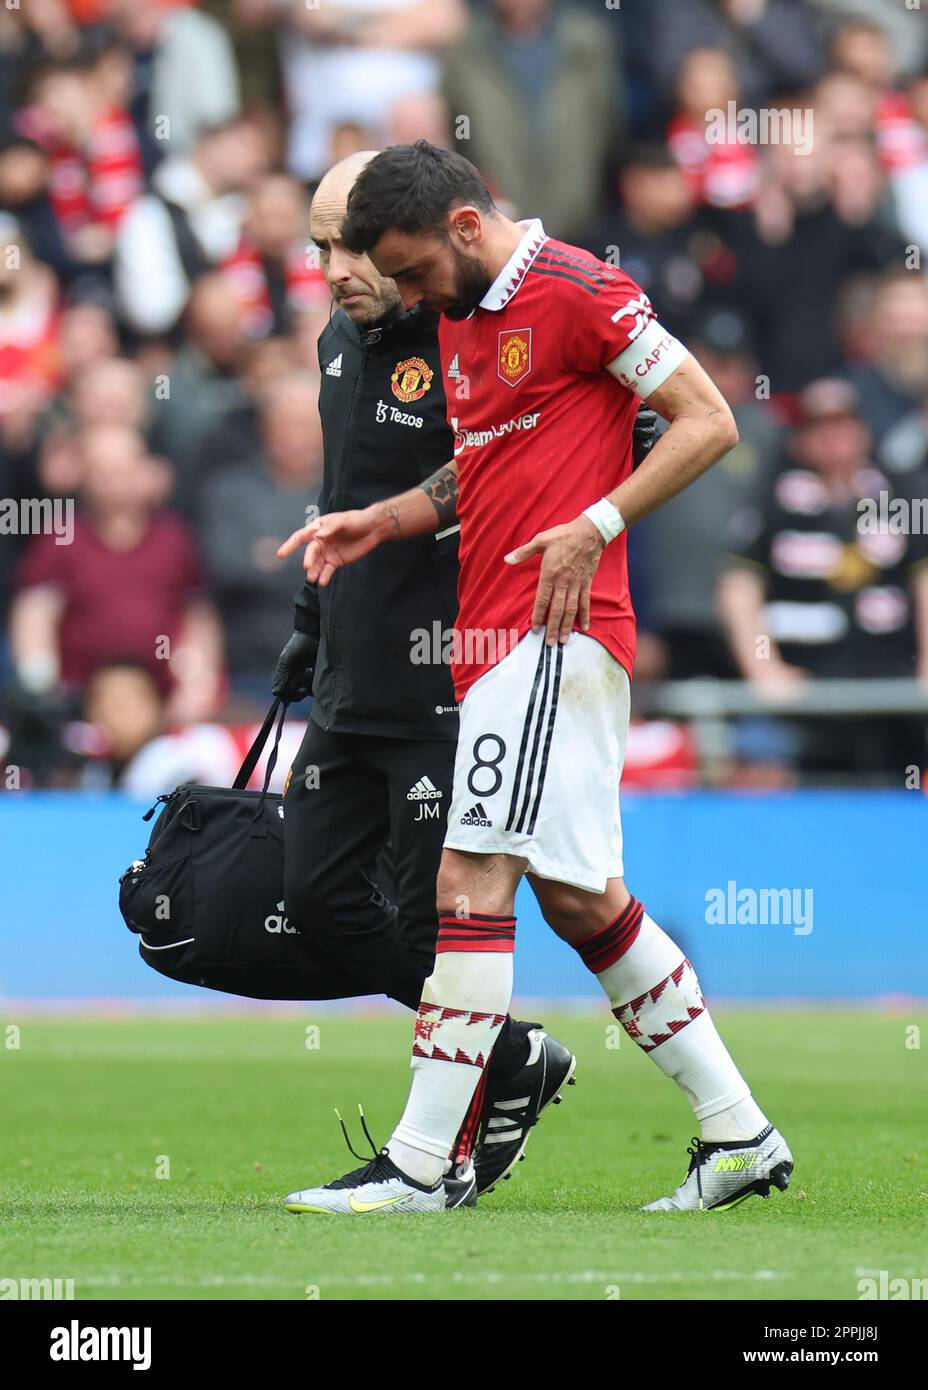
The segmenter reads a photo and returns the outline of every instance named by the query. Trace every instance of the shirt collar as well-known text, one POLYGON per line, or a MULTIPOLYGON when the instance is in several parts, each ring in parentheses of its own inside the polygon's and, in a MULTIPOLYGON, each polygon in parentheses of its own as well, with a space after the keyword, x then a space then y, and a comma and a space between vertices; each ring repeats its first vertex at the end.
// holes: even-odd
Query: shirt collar
POLYGON ((518 226, 524 229, 524 234, 512 255, 480 302, 479 308, 495 311, 502 310, 515 294, 521 284, 528 269, 548 238, 540 219, 536 218, 517 222, 518 226))

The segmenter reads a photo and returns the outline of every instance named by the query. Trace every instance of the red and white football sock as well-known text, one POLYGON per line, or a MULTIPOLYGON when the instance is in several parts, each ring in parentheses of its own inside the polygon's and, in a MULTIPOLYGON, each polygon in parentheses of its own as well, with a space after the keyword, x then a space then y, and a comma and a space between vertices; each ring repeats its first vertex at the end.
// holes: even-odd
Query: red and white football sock
POLYGON ((419 1183, 432 1185, 446 1173, 450 1154, 469 1110, 476 1124, 477 1108, 471 1106, 478 1086, 482 1083, 493 1046, 508 1011, 512 993, 515 920, 511 917, 474 915, 464 918, 440 916, 434 970, 425 983, 415 1026, 412 1062, 414 1077, 404 1114, 386 1147, 392 1160, 402 1172, 419 1183))
POLYGON ((704 1140, 752 1140, 768 1123, 723 1043, 708 1012, 693 966, 671 939, 646 913, 634 896, 621 915, 578 945, 576 949, 607 995, 612 1011, 627 1033, 664 1073, 676 1081, 693 1107, 704 1140))

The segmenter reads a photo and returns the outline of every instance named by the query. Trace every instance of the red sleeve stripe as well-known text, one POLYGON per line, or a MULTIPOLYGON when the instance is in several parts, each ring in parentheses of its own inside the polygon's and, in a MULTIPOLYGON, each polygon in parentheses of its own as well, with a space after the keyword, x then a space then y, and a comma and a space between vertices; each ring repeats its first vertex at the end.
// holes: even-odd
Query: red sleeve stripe
POLYGON ((514 949, 515 931, 515 919, 490 918, 485 921, 474 921, 468 918, 445 918, 440 920, 435 954, 450 952, 472 953, 478 952, 512 953, 514 949))
POLYGON ((496 928, 503 929, 511 928, 515 929, 515 918, 475 914, 469 914, 463 917, 441 914, 439 918, 439 926, 449 925, 454 926, 467 926, 476 929, 496 928))
POLYGON ((453 953, 471 954, 479 953, 514 954, 514 939, 463 938, 454 940, 449 940, 439 937, 436 943, 436 954, 453 953))
POLYGON ((624 955, 633 944, 639 933, 644 912, 643 905, 633 896, 623 912, 614 920, 577 945, 576 949, 587 967, 593 974, 600 974, 624 955))
POLYGON ((551 278, 557 278, 573 282, 581 287, 587 292, 595 296, 599 294, 600 290, 577 276, 551 268, 551 269, 533 264, 530 268, 528 273, 551 278))
POLYGON ((567 270, 585 277, 599 286, 605 286, 616 278, 601 266, 590 260, 572 256, 566 253, 541 251, 535 264, 567 270))

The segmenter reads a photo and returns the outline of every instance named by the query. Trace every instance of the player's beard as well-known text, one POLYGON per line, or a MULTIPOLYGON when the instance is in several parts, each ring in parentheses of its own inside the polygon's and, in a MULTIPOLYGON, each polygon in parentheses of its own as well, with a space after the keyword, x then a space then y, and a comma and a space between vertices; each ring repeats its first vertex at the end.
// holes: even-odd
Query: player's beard
POLYGON ((454 266, 455 278, 454 284, 455 302, 443 310, 444 314, 452 320, 461 320, 467 318, 479 304, 493 283, 482 262, 475 258, 466 256, 453 245, 450 248, 454 266))

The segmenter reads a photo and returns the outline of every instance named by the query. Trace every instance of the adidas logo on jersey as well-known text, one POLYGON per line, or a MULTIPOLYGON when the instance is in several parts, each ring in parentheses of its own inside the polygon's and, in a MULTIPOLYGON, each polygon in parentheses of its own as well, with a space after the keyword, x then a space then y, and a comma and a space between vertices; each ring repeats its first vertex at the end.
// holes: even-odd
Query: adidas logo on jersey
POLYGON ((442 791, 436 788, 427 776, 422 776, 407 793, 407 799, 411 801, 417 801, 441 799, 442 791))
POLYGON ((459 360, 459 354, 455 353, 447 369, 447 378, 454 380, 459 380, 461 375, 459 360))
POLYGON ((461 819, 461 824, 486 828, 492 828, 492 823, 481 803, 477 803, 461 819))
POLYGON ((275 934, 283 933, 288 934, 300 934, 295 926, 291 925, 288 918, 284 913, 285 905, 282 901, 277 904, 277 913, 269 915, 265 920, 264 927, 267 932, 275 934))
POLYGON ((342 374, 342 354, 340 353, 325 366, 325 374, 334 377, 340 377, 342 374))

